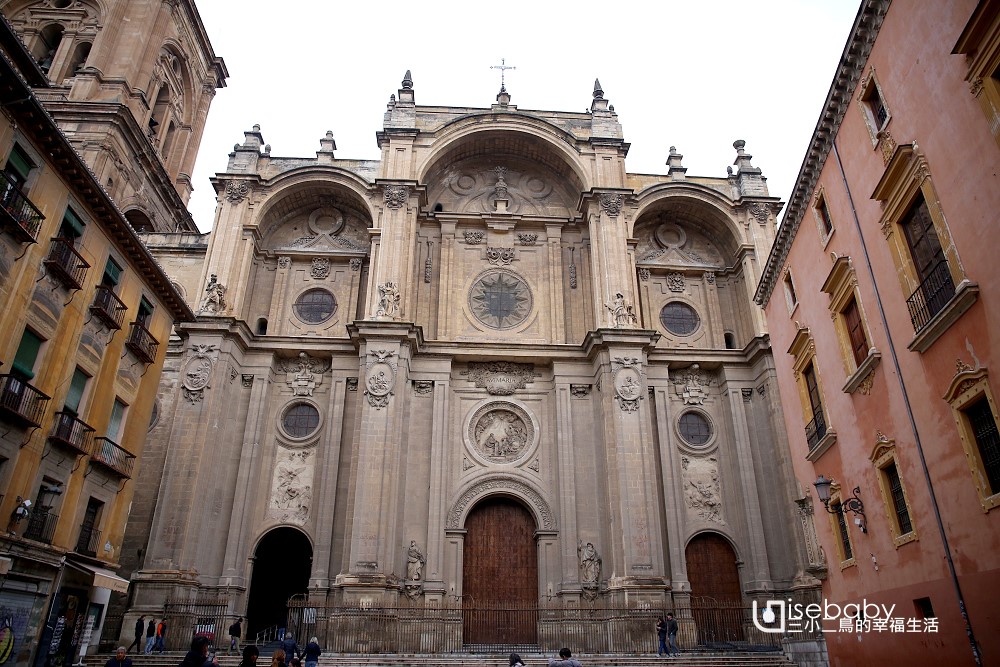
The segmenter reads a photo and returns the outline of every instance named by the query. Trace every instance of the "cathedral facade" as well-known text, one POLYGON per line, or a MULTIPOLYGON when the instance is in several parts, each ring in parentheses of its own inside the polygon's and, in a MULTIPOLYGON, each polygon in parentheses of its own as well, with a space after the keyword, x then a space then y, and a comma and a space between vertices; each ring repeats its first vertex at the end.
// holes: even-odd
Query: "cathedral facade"
MULTIPOLYGON (((674 609, 710 599, 749 607, 751 600, 815 594, 826 567, 813 533, 810 502, 790 473, 765 319, 753 298, 781 205, 738 140, 734 168, 722 177, 691 177, 672 147, 665 176, 627 173, 625 142, 617 114, 596 82, 589 113, 519 110, 504 88, 490 108, 417 106, 409 71, 385 111, 379 160, 338 159, 329 131, 314 158, 276 157, 255 125, 213 180, 219 199, 211 234, 149 233, 143 238, 199 317, 172 335, 123 550, 121 574, 133 581, 123 629, 140 614, 160 613, 165 601, 215 599, 229 617, 248 616, 250 637, 285 624, 288 597, 303 596, 312 608, 519 604, 525 607, 603 605, 674 609)), ((700 642, 693 620, 681 639, 700 642)), ((533 644, 530 628, 510 642, 533 644)))

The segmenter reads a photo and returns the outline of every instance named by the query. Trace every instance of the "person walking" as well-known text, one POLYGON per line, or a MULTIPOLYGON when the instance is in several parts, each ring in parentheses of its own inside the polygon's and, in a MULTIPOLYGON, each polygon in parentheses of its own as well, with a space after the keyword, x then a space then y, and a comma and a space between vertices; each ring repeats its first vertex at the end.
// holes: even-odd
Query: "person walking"
POLYGON ((156 627, 156 634, 154 646, 154 650, 158 651, 161 654, 165 651, 165 638, 167 630, 167 622, 164 617, 156 627))
POLYGON ((657 621, 656 626, 656 630, 659 642, 657 655, 661 658, 665 652, 669 657, 670 653, 666 645, 667 637, 667 624, 663 616, 660 616, 657 621))
POLYGON ((286 633, 281 643, 281 649, 284 651, 285 661, 290 662, 292 658, 300 657, 300 650, 296 642, 292 633, 286 633))
POLYGON ((311 637, 304 650, 303 654, 305 667, 317 667, 320 655, 322 654, 322 650, 318 642, 318 638, 314 636, 311 637))
POLYGON ((676 638, 678 631, 678 624, 674 617, 673 613, 668 613, 666 621, 667 622, 668 650, 667 655, 680 655, 681 652, 677 645, 676 638))
POLYGON ((241 625, 242 621, 242 617, 238 617, 235 623, 230 626, 228 633, 230 637, 230 645, 227 651, 227 657, 231 652, 235 652, 238 656, 240 650, 239 647, 239 641, 241 637, 242 631, 241 625))
POLYGON ((210 655, 209 652, 211 641, 208 637, 202 636, 197 636, 191 642, 190 649, 178 667, 218 667, 218 661, 215 655, 210 655))
POLYGON ((131 651, 134 645, 136 651, 142 651, 143 647, 143 637, 145 626, 145 621, 144 623, 145 616, 140 616, 137 620, 134 627, 134 642, 127 647, 126 652, 131 651))
POLYGON ((149 656, 152 652, 155 644, 156 624, 154 617, 149 619, 146 631, 146 643, 144 649, 144 654, 149 656))
POLYGON ((581 663, 573 657, 569 648, 564 647, 559 650, 559 658, 554 657, 549 659, 548 663, 549 667, 582 667, 581 663))

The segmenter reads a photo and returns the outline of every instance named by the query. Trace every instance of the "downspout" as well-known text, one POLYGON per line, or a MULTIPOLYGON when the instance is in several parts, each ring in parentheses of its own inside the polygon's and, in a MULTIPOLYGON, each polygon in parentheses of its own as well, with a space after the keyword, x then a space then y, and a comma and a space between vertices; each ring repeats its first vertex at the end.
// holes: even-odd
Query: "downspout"
POLYGON ((975 664, 979 667, 983 664, 956 571, 952 554, 943 523, 933 484, 927 464, 918 428, 916 424, 908 394, 879 291, 878 283, 875 278, 870 257, 850 189, 836 143, 835 137, 831 144, 850 205, 854 223, 864 255, 865 263, 876 297, 876 303, 883 328, 889 344, 888 349, 903 398, 907 416, 913 433, 921 467, 929 495, 933 512, 943 546, 950 577, 957 599, 960 612, 970 644, 975 664))

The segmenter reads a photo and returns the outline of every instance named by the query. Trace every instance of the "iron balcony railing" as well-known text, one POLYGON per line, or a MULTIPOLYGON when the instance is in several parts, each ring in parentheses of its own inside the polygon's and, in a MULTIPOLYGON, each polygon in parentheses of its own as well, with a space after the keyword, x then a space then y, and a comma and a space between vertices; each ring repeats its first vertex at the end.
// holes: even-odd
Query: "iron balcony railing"
POLYGON ((955 288, 948 264, 946 260, 941 260, 925 278, 917 289, 907 300, 908 309, 915 332, 919 332, 940 312, 955 294, 955 288))
POLYGON ((117 296, 111 287, 106 285, 99 285, 96 290, 94 302, 91 306, 91 311, 96 315, 110 328, 114 330, 118 330, 122 328, 127 307, 117 296))
POLYGON ((24 426, 40 427, 45 410, 50 397, 46 395, 19 377, 9 374, 0 374, 0 418, 24 426))
POLYGON ((124 478, 131 478, 135 456, 107 437, 96 437, 94 443, 94 448, 91 459, 93 463, 100 464, 124 478))
POLYGON ((139 359, 145 363, 152 363, 155 359, 158 346, 158 342, 141 322, 136 321, 131 324, 131 329, 129 337, 126 341, 126 345, 139 359))
POLYGON ((59 280, 66 286, 75 290, 81 289, 86 275, 87 270, 90 266, 76 250, 70 240, 56 237, 52 239, 48 255, 43 262, 52 276, 59 280))
POLYGON ((29 514, 27 526, 23 535, 24 538, 46 543, 51 544, 55 529, 59 517, 45 508, 33 508, 29 514))
POLYGON ((805 428, 806 439, 810 450, 817 446, 826 434, 827 428, 823 414, 821 412, 815 415, 814 419, 807 424, 805 428))
POLYGON ((0 171, 0 218, 20 243, 31 243, 36 241, 41 224, 44 217, 6 172, 0 171))
POLYGON ((60 444, 74 450, 78 453, 86 455, 92 453, 95 430, 87 424, 69 412, 62 411, 56 413, 52 431, 49 437, 50 441, 60 444))
POLYGON ((92 557, 96 557, 101 544, 101 531, 93 527, 85 527, 81 531, 76 546, 75 551, 80 554, 92 557))

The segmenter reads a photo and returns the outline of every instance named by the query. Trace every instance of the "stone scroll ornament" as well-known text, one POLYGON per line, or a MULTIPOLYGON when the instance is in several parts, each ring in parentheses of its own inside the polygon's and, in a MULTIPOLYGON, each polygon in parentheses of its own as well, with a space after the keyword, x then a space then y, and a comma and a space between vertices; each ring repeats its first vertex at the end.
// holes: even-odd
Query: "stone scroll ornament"
POLYGON ((286 375, 286 382, 295 396, 313 396, 315 388, 322 383, 323 375, 330 368, 330 364, 325 360, 312 357, 305 352, 300 352, 296 359, 289 359, 279 362, 279 367, 286 375))
POLYGON ((377 409, 381 409, 388 406, 390 398, 393 394, 392 388, 395 382, 396 364, 393 360, 396 355, 395 351, 379 350, 371 350, 367 353, 369 358, 366 366, 365 387, 364 393, 370 406, 377 409))
POLYGON ((245 181, 229 181, 226 186, 225 191, 226 200, 234 204, 241 202, 250 194, 251 190, 249 183, 245 181))
POLYGON ((182 390, 184 397, 188 402, 193 404, 201 402, 204 396, 204 390, 208 388, 213 366, 213 360, 212 355, 218 351, 215 345, 195 344, 191 349, 193 356, 186 362, 182 375, 182 390))
POLYGON ((613 381, 616 399, 622 412, 636 412, 643 393, 643 384, 640 359, 632 357, 616 357, 612 362, 613 381))

